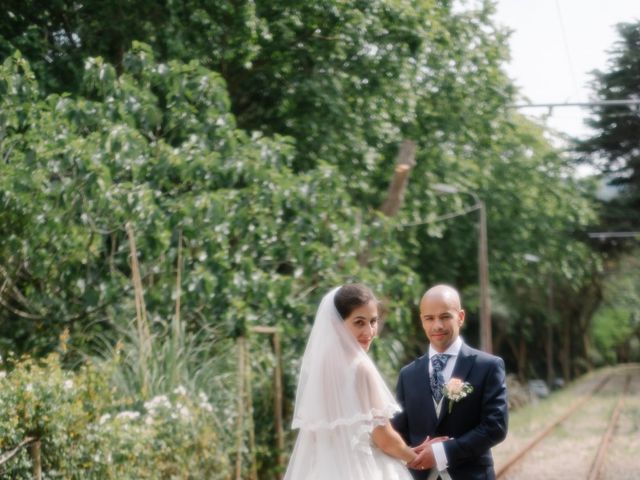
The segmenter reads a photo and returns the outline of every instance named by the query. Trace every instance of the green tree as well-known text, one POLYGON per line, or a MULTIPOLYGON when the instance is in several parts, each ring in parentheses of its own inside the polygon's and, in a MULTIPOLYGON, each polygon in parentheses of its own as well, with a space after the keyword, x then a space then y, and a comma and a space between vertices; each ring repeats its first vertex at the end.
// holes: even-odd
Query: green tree
POLYGON ((620 262, 616 262, 614 269, 607 273, 603 295, 603 300, 596 313, 590 334, 593 336, 594 349, 590 351, 595 363, 600 364, 623 362, 632 362, 640 360, 640 317, 638 313, 640 302, 638 294, 640 290, 640 263, 637 256, 637 251, 623 256, 620 262))
MULTIPOLYGON (((637 114, 638 105, 603 105, 592 108, 592 117, 587 123, 596 131, 592 137, 584 141, 578 142, 578 152, 584 155, 582 160, 600 169, 605 179, 617 188, 618 196, 605 204, 603 221, 609 229, 630 230, 637 229, 638 225, 637 219, 640 212, 640 150, 638 146, 638 138, 640 134, 640 120, 637 114)), ((640 85, 640 22, 618 25, 619 38, 611 50, 607 71, 595 71, 593 83, 594 92, 599 100, 624 100, 637 98, 640 85)))
MULTIPOLYGON (((10 233, 0 238, 0 260, 3 290, 0 326, 5 347, 41 353, 50 349, 61 330, 69 328, 75 348, 94 352, 103 338, 117 340, 120 328, 141 315, 137 309, 132 254, 138 259, 144 305, 151 336, 160 336, 172 327, 175 316, 178 277, 181 295, 181 328, 188 332, 211 332, 199 340, 209 346, 209 358, 226 358, 228 345, 212 340, 243 336, 253 324, 280 326, 288 340, 285 353, 286 377, 295 378, 295 361, 302 351, 318 300, 329 287, 350 280, 362 280, 390 298, 394 314, 386 325, 402 339, 412 321, 409 307, 421 288, 394 238, 394 228, 377 213, 355 205, 347 192, 346 177, 328 163, 302 173, 292 172, 293 146, 290 138, 248 134, 236 128, 223 78, 195 62, 157 63, 147 45, 139 44, 124 58, 122 75, 100 58, 87 59, 81 95, 41 95, 28 63, 18 52, 5 61, 0 72, 0 88, 3 92, 0 146, 0 197, 2 229, 10 233), (359 262, 357 254, 367 249, 370 263, 366 268, 359 262)), ((141 368, 140 391, 143 396, 170 388, 169 371, 147 376, 149 369, 141 368)), ((388 336, 390 348, 378 347, 382 364, 399 364, 398 340, 388 336)), ((164 347, 152 342, 141 361, 156 362, 164 347)), ((201 389, 224 396, 201 370, 201 389)), ((233 427, 233 414, 224 418, 233 427)))
MULTIPOLYGON (((298 296, 310 288, 322 290, 345 276, 375 276, 376 268, 403 271, 393 259, 402 252, 385 247, 385 258, 378 263, 374 247, 373 272, 365 275, 355 258, 369 237, 384 238, 384 224, 352 206, 341 176, 328 164, 298 176, 290 170, 293 148, 288 139, 250 136, 235 128, 223 79, 195 63, 156 64, 148 47, 139 44, 124 60, 124 73, 118 77, 112 67, 99 59, 88 60, 82 97, 51 95, 42 99, 26 61, 19 54, 9 58, 3 66, 3 111, 12 113, 2 119, 3 222, 10 234, 2 238, 3 277, 13 288, 2 295, 11 318, 24 318, 20 324, 26 339, 34 327, 57 333, 50 322, 57 322, 62 327, 100 326, 92 320, 126 318, 132 313, 129 257, 131 253, 124 224, 131 222, 135 233, 150 318, 172 316, 178 242, 182 237, 184 309, 190 320, 221 323, 229 334, 245 332, 245 322, 274 324, 300 314, 298 296)), ((45 335, 37 341, 49 344, 45 335)))
MULTIPOLYGON (((7 16, 0 20, 0 55, 5 58, 0 80, 0 223, 9 234, 0 238, 2 337, 24 350, 46 351, 62 328, 70 327, 75 345, 86 351, 95 348, 97 333, 115 341, 119 326, 137 319, 130 240, 135 238, 146 312, 152 336, 173 330, 177 298, 181 303, 180 327, 202 343, 200 332, 219 338, 239 337, 255 324, 277 325, 284 330, 287 398, 294 396, 295 370, 319 296, 331 285, 352 279, 364 280, 389 301, 389 328, 373 353, 391 376, 399 364, 423 350, 425 341, 413 310, 425 285, 445 281, 463 288, 469 316, 469 342, 474 343, 477 233, 474 212, 443 223, 438 217, 470 206, 471 195, 438 196, 432 184, 446 183, 477 194, 487 205, 491 278, 497 336, 506 340, 525 330, 527 345, 537 356, 546 325, 572 332, 578 324, 563 321, 574 317, 599 261, 580 239, 580 232, 594 220, 589 185, 573 181, 566 161, 547 141, 542 130, 509 110, 515 88, 501 67, 508 55, 506 32, 493 21, 494 3, 483 0, 462 11, 447 0, 408 1, 235 2, 194 0, 147 5, 142 2, 53 2, 43 9, 32 3, 9 3, 7 16), (399 143, 410 138, 419 146, 401 212, 391 220, 380 214, 399 143), (545 306, 548 279, 568 299, 553 317, 545 306), (525 262, 527 252, 542 259, 534 266, 525 262)), ((266 372, 269 354, 255 341, 254 369, 266 372)), ((228 342, 212 344, 209 358, 220 355, 232 369, 228 342)), ((266 393, 257 399, 256 421, 264 421, 270 408, 266 393)), ((258 438, 267 458, 269 437, 258 438)), ((268 375, 255 380, 268 391, 268 375)))
MULTIPOLYGON (((573 189, 583 187, 566 180, 570 175, 563 161, 526 123, 511 118, 508 108, 515 89, 501 67, 508 54, 505 31, 493 23, 493 2, 478 2, 463 12, 445 1, 405 2, 338 2, 327 0, 313 5, 308 2, 193 2, 161 4, 130 28, 131 18, 115 21, 127 12, 118 1, 108 8, 99 2, 83 4, 73 11, 67 3, 53 4, 45 11, 14 5, 3 26, 4 48, 28 45, 24 32, 49 22, 51 31, 65 30, 65 35, 44 40, 31 38, 38 47, 29 57, 47 92, 67 88, 85 101, 122 103, 112 110, 126 113, 138 107, 143 137, 150 141, 159 138, 175 148, 190 134, 200 134, 201 126, 184 127, 183 121, 202 123, 204 116, 174 111, 172 101, 149 76, 141 96, 110 95, 110 88, 94 78, 80 79, 85 56, 100 53, 116 67, 99 69, 108 81, 122 81, 124 91, 138 92, 125 81, 134 69, 119 52, 127 48, 133 34, 148 41, 160 63, 177 57, 187 66, 194 57, 201 66, 218 71, 227 86, 226 108, 240 128, 255 132, 256 138, 279 140, 285 135, 287 178, 330 170, 339 179, 334 188, 349 194, 341 200, 354 207, 363 222, 382 204, 398 144, 405 137, 418 143, 417 161, 397 224, 428 222, 439 215, 467 206, 471 197, 440 198, 430 189, 434 182, 447 182, 477 193, 487 204, 489 227, 492 284, 504 292, 523 275, 523 252, 538 252, 565 278, 583 278, 586 252, 570 235, 592 219, 583 194, 573 197, 573 189), (48 63, 43 54, 58 47, 64 51, 48 63), (52 64, 73 73, 73 79, 58 75, 52 64), (75 47, 59 38, 80 38, 75 47), (561 250, 569 239, 573 248, 561 250), (549 252, 563 252, 560 260, 549 252)), ((387 233, 392 244, 397 238, 406 267, 420 276, 422 285, 445 280, 467 289, 477 284, 475 219, 471 215, 457 220, 387 233)), ((106 247, 127 250, 121 223, 106 247)), ((276 260, 276 271, 295 272, 289 261, 276 260)), ((102 111, 83 113, 86 122, 97 122, 102 111)), ((177 246, 178 227, 171 231, 169 244, 177 246)), ((244 215, 261 215, 258 208, 242 210, 244 215)), ((220 312, 234 311, 231 305, 220 303, 220 312)), ((349 247, 360 252, 367 239, 349 247)), ((373 256, 366 267, 378 269, 373 256)), ((130 11, 147 8, 134 2, 130 11)))

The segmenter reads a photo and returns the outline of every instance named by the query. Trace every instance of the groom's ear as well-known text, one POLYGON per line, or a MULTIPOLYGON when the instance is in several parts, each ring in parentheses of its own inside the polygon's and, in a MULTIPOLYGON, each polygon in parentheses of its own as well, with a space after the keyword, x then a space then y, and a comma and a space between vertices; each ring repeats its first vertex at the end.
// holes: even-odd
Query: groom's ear
POLYGON ((461 328, 464 324, 465 316, 465 311, 461 309, 461 310, 458 311, 459 315, 459 325, 461 328))

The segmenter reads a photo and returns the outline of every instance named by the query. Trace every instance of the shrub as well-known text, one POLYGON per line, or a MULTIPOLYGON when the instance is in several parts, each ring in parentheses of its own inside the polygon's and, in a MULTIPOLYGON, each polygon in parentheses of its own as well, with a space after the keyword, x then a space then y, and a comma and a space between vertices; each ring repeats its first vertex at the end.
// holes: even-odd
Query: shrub
MULTIPOLYGON (((41 437, 43 477, 51 479, 185 479, 198 478, 219 479, 228 478, 229 466, 212 406, 205 394, 194 394, 181 387, 166 395, 157 396, 141 405, 121 395, 107 383, 112 374, 109 369, 88 363, 75 372, 65 371, 61 366, 59 354, 54 353, 39 362, 26 356, 19 359, 11 358, 0 364, 0 409, 7 414, 0 417, 0 452, 10 449, 29 436, 41 437)), ((31 479, 31 460, 24 450, 4 465, 0 473, 15 479, 31 479)))

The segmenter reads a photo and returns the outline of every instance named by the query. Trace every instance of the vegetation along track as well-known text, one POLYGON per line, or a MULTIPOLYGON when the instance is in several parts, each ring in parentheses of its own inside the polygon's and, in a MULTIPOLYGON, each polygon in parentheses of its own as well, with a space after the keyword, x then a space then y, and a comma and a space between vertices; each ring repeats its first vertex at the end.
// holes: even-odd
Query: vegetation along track
POLYGON ((559 414, 555 414, 552 421, 522 442, 502 461, 497 461, 497 477, 502 480, 557 479, 583 479, 592 480, 621 479, 640 479, 640 460, 637 453, 640 439, 640 366, 627 366, 604 372, 590 380, 587 391, 578 392, 570 406, 559 414))

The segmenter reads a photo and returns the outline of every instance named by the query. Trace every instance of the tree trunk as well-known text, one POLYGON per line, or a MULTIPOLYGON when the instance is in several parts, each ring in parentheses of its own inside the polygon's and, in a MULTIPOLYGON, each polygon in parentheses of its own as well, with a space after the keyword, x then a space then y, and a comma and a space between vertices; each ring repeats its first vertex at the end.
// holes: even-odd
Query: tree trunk
POLYGON ((566 385, 571 379, 571 350, 572 346, 571 337, 572 326, 571 315, 565 317, 562 327, 562 346, 560 356, 563 378, 566 385))
POLYGON ((395 216, 402 205, 411 169, 415 166, 415 161, 416 143, 411 140, 404 140, 401 146, 396 159, 396 166, 394 171, 394 175, 390 184, 386 199, 381 207, 381 211, 388 216, 395 216))
POLYGON ((515 343, 510 337, 506 337, 505 341, 513 356, 516 362, 516 369, 519 380, 520 378, 520 366, 519 361, 518 348, 515 343))
POLYGON ((546 340, 545 344, 547 372, 547 384, 550 389, 553 388, 555 377, 554 362, 553 327, 553 313, 554 309, 553 294, 553 282, 551 278, 548 284, 547 298, 548 302, 548 316, 546 324, 546 340))
MULTIPOLYGON (((396 166, 394 170, 394 175, 390 184, 387 196, 380 209, 381 212, 390 217, 395 216, 401 207, 408 182, 408 178, 411 170, 415 165, 415 161, 416 143, 411 140, 404 140, 401 145, 396 160, 396 166)), ((364 250, 358 254, 358 261, 360 265, 366 266, 369 260, 369 256, 371 245, 370 240, 364 250)))
POLYGON ((547 318, 546 333, 546 337, 545 346, 547 373, 546 377, 547 379, 547 383, 550 389, 552 388, 554 384, 555 376, 553 348, 553 326, 551 322, 547 318))
POLYGON ((527 345, 525 341, 524 337, 521 336, 519 341, 518 356, 518 376, 520 381, 525 382, 528 365, 527 360, 527 345))

